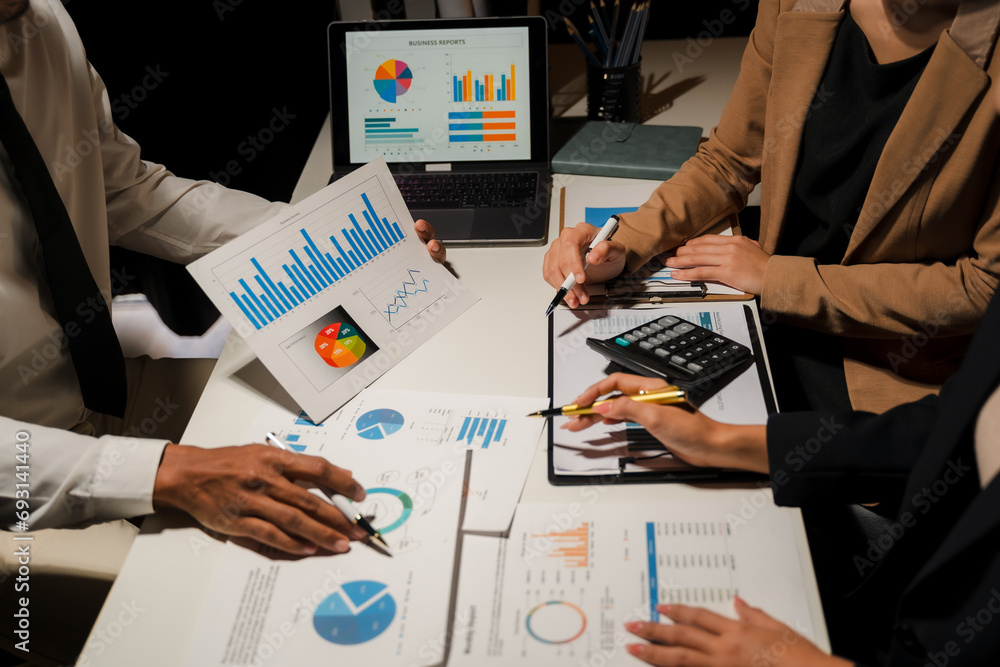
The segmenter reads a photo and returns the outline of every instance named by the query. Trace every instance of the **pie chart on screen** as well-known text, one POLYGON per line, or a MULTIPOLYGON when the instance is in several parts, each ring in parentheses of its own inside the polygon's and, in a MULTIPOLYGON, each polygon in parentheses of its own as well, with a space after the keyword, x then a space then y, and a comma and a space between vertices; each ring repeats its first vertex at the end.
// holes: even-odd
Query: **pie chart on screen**
POLYGON ((407 64, 401 60, 391 59, 381 64, 377 69, 373 83, 376 91, 381 98, 390 103, 395 103, 399 97, 410 88, 412 81, 412 74, 407 64))
POLYGON ((344 323, 336 322, 324 328, 317 336, 315 340, 315 350, 329 366, 343 368, 353 365, 363 357, 366 349, 366 343, 354 326, 344 323))

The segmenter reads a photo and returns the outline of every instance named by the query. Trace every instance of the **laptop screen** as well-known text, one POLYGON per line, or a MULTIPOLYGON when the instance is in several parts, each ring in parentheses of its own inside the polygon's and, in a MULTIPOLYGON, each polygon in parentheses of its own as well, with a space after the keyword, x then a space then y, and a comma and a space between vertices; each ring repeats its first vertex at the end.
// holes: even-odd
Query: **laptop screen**
MULTIPOLYGON (((544 54, 538 64, 538 50, 544 53, 544 19, 515 20, 413 21, 361 24, 331 24, 331 95, 334 123, 336 163, 363 164, 382 156, 388 163, 472 163, 538 160, 539 129, 547 120, 544 54), (541 76, 542 86, 532 81, 541 76), (337 145, 338 136, 346 145, 337 145)), ((542 146, 542 160, 547 160, 546 146, 542 146)))

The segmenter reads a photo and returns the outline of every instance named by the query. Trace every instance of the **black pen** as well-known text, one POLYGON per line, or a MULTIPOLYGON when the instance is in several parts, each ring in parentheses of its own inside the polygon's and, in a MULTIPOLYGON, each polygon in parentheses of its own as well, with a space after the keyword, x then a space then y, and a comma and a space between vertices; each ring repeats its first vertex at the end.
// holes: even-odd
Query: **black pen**
MULTIPOLYGON (((587 253, 588 254, 601 242, 610 238, 615 231, 619 222, 619 217, 616 215, 611 215, 600 231, 590 244, 587 253)), ((558 304, 568 293, 576 283, 575 275, 571 273, 566 279, 549 305, 544 316, 548 317, 558 304)), ((590 265, 584 260, 584 271, 590 265)))
MULTIPOLYGON (((375 542, 384 549, 387 555, 391 556, 388 546, 378 531, 343 497, 325 486, 317 485, 319 489, 337 509, 351 521, 359 526, 369 535, 371 540, 375 542)), ((288 452, 292 451, 272 433, 268 432, 265 439, 268 444, 288 452)))

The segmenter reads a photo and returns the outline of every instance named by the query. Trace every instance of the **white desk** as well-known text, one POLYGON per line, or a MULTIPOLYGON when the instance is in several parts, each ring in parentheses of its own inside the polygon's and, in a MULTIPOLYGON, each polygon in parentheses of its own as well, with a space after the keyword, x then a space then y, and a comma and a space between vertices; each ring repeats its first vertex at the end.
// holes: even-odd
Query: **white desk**
MULTIPOLYGON (((481 393, 521 396, 544 396, 547 388, 547 322, 541 315, 553 293, 540 276, 545 247, 493 249, 462 248, 449 250, 449 259, 461 278, 483 298, 480 302, 378 380, 375 386, 388 389, 481 393), (517 327, 518 339, 537 343, 521 346, 517 355, 496 354, 506 342, 512 322, 517 327)), ((177 516, 157 515, 148 517, 109 596, 79 664, 166 666, 183 665, 204 592, 217 566, 222 544, 206 536, 189 521, 177 516), (141 610, 126 628, 118 620, 124 608, 141 610)), ((672 72, 671 53, 686 46, 682 41, 644 44, 644 63, 660 62, 662 71, 646 66, 646 76, 668 75, 654 93, 691 76, 707 76, 706 80, 679 96, 671 109, 657 116, 656 122, 699 125, 716 124, 736 76, 745 38, 719 39, 682 75, 672 72)), ((205 446, 232 445, 268 399, 234 375, 255 358, 240 338, 230 339, 186 433, 185 442, 205 446)), ((678 484, 602 486, 598 495, 602 501, 689 503, 708 497, 756 500, 769 492, 750 486, 721 489, 678 484)), ((552 487, 547 482, 544 439, 537 450, 522 498, 529 502, 586 502, 582 487, 552 487)), ((296 201, 326 185, 331 165, 329 119, 319 137, 293 196, 296 201)), ((811 570, 802 574, 811 585, 804 592, 816 619, 823 618, 811 570)), ((617 179, 557 175, 556 187, 572 182, 609 183, 617 179)), ((804 530, 795 544, 786 545, 799 551, 804 569, 811 567, 804 530)), ((555 206, 550 212, 549 238, 556 236, 558 212, 555 206)), ((585 113, 583 102, 575 102, 566 113, 585 113)), ((570 78, 556 91, 570 90, 575 79, 570 78)), ((817 628, 817 636, 825 637, 825 628, 817 628)), ((574 55, 571 48, 561 58, 574 55)))

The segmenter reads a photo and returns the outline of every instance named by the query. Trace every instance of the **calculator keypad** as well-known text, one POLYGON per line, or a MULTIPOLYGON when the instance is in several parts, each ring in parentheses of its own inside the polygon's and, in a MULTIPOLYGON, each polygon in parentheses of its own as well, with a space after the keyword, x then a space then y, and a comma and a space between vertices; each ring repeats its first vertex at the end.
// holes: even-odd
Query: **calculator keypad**
POLYGON ((749 348, 701 326, 673 316, 668 316, 634 328, 608 340, 612 345, 603 347, 601 351, 614 360, 616 348, 623 359, 635 355, 644 359, 643 364, 662 370, 663 374, 689 383, 717 377, 752 356, 749 348))

